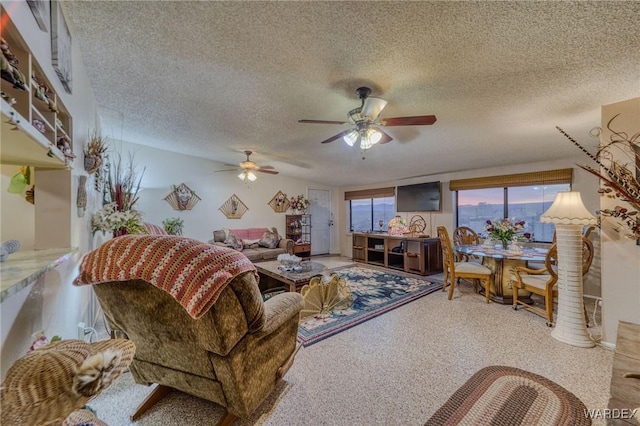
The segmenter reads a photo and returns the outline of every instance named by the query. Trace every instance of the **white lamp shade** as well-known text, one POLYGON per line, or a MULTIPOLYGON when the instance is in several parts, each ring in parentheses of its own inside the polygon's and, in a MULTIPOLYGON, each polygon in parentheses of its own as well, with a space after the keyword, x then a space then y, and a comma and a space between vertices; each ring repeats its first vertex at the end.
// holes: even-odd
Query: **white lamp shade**
POLYGON ((357 131, 355 130, 351 130, 351 131, 344 136, 343 135, 343 140, 351 147, 355 144, 358 139, 359 135, 357 131))
POLYGON ((252 182, 256 180, 257 178, 257 177, 252 171, 248 171, 247 174, 247 179, 252 182))
POLYGON ((246 176, 246 172, 244 171, 242 172, 238 175, 238 179, 245 180, 246 176))
POLYGON ((548 223, 568 225, 596 225, 597 219, 587 210, 582 201, 580 193, 576 191, 558 192, 553 203, 547 211, 543 213, 540 219, 541 223, 548 223))
POLYGON ((387 101, 379 98, 373 97, 367 97, 364 101, 360 115, 363 117, 367 117, 371 120, 375 120, 386 105, 387 101))

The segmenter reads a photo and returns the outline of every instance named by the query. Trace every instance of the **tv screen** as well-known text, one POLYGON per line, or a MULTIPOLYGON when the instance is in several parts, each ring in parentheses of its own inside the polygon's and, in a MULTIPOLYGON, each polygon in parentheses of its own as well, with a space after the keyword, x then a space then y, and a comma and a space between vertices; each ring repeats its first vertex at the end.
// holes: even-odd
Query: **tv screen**
POLYGON ((397 186, 396 203, 396 212, 412 212, 441 211, 441 202, 440 181, 401 186, 397 186))

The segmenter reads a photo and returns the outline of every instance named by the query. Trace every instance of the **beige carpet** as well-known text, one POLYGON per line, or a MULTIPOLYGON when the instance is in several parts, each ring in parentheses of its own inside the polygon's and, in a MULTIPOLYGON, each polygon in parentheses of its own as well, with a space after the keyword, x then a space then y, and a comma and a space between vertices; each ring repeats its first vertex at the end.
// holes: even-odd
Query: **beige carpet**
MULTIPOLYGON (((445 293, 439 291, 427 297, 419 299, 300 351, 290 371, 274 392, 251 418, 233 423, 240 425, 423 425, 451 395, 480 369, 490 365, 503 365, 515 367, 549 378, 575 395, 589 408, 607 408, 613 353, 603 348, 583 349, 564 344, 552 338, 543 318, 529 312, 494 303, 487 305, 482 297, 474 293, 468 284, 457 286, 453 300, 447 301, 445 293)), ((175 425, 214 424, 223 414, 222 408, 203 400, 180 393, 174 392, 158 404, 135 424, 142 425, 175 425)), ((97 416, 112 426, 129 424, 129 416, 151 389, 134 383, 130 374, 126 374, 88 405, 97 410, 97 416)))

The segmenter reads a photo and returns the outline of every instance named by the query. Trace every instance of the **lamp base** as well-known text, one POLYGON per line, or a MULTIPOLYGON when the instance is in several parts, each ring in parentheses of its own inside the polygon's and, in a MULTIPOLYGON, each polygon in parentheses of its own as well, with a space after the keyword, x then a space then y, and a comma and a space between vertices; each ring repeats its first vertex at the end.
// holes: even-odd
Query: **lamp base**
POLYGON ((568 344, 579 347, 587 348, 591 348, 595 346, 595 344, 588 334, 589 333, 580 333, 580 328, 573 328, 571 333, 566 333, 566 328, 556 328, 551 332, 551 336, 557 340, 562 342, 568 344))

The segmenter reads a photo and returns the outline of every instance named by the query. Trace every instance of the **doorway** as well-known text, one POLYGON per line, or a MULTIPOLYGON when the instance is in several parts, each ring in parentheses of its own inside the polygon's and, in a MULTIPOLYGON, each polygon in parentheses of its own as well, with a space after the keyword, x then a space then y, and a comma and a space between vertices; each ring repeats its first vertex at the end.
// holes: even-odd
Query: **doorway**
POLYGON ((308 195, 310 203, 311 227, 311 255, 316 255, 329 254, 330 250, 330 236, 332 223, 331 216, 331 190, 313 189, 308 189, 308 195))

